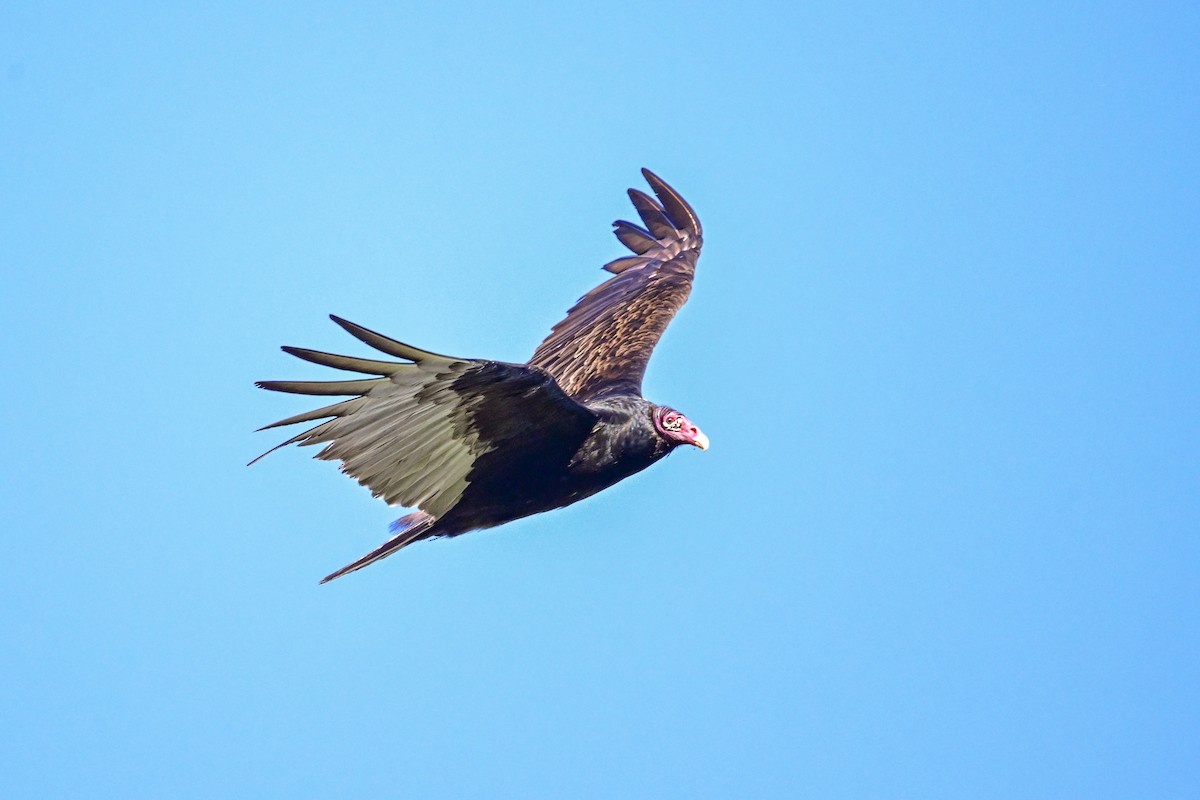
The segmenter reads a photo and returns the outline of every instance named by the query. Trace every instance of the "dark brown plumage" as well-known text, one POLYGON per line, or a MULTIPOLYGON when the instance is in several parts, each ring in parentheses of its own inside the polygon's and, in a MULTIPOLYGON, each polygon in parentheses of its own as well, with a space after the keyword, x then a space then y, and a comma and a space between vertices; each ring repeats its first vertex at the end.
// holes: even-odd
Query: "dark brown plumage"
POLYGON ((313 395, 351 396, 346 400, 276 422, 266 428, 326 420, 280 444, 325 445, 316 458, 340 461, 343 470, 390 504, 420 508, 393 524, 394 537, 375 550, 323 579, 327 581, 379 560, 413 541, 468 532, 573 503, 649 466, 682 443, 707 448, 708 440, 684 415, 641 398, 641 382, 651 353, 665 329, 689 295, 703 232, 693 210, 673 189, 648 170, 642 172, 659 200, 633 189, 628 191, 645 227, 621 220, 614 223, 616 237, 635 254, 604 266, 615 275, 579 300, 524 365, 444 356, 414 348, 337 317, 331 317, 351 335, 400 362, 358 358, 284 346, 295 357, 329 367, 376 376, 344 381, 262 381, 256 385, 269 390, 313 395))

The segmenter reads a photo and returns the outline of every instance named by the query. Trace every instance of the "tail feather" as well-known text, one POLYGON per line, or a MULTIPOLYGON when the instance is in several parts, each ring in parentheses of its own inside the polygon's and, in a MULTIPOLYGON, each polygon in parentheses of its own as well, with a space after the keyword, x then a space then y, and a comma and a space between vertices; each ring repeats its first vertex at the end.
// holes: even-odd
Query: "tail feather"
POLYGON ((323 584, 360 569, 385 557, 413 542, 428 536, 436 520, 432 515, 418 511, 396 520, 389 528, 396 534, 379 547, 355 561, 323 578, 319 583, 323 584))

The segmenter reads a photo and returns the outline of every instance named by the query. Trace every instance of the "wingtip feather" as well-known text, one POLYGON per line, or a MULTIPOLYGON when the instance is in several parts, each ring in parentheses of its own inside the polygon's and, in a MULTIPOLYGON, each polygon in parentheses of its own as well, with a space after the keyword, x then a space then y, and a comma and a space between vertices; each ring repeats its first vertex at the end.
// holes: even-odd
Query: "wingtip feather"
POLYGON ((452 357, 419 349, 401 342, 330 313, 330 319, 356 338, 374 348, 390 355, 418 363, 428 360, 440 360, 453 361, 452 357))
POLYGON ((668 217, 678 228, 689 231, 697 235, 702 235, 702 227, 695 212, 676 190, 647 168, 643 167, 641 171, 643 176, 661 202, 668 217))
POLYGON ((678 229, 659 203, 644 192, 635 188, 630 188, 626 192, 649 232, 658 240, 665 240, 678 237, 678 229))
POLYGON ((649 231, 626 220, 620 219, 613 222, 614 234, 625 246, 637 255, 643 255, 659 247, 660 244, 649 231))

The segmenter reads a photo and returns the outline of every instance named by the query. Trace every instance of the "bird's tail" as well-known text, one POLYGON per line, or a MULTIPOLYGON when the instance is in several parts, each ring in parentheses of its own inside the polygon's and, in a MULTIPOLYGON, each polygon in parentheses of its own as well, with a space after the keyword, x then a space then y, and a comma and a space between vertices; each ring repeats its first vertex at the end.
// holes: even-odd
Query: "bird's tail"
POLYGON ((379 547, 355 561, 323 578, 319 583, 323 584, 364 567, 387 556, 413 542, 428 536, 436 519, 427 513, 418 511, 407 515, 395 521, 389 528, 396 534, 379 547))

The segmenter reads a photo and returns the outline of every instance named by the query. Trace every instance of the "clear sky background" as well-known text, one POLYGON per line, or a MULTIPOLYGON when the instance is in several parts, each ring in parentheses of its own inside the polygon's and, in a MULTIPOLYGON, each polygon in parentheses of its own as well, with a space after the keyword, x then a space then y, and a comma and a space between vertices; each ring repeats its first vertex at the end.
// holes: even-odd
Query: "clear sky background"
POLYGON ((244 4, 6 4, 0 14, 0 305, 4 343, 3 587, 0 591, 0 791, 6 798, 457 797, 1186 798, 1200 787, 1200 13, 1196 3, 682 5, 678 4, 463 6, 244 4), (708 454, 689 449, 584 504, 454 540, 426 543, 325 587, 317 579, 380 543, 398 514, 306 450, 287 449, 248 470, 244 464, 281 437, 253 429, 306 407, 305 400, 254 390, 252 380, 323 376, 276 349, 282 344, 366 354, 325 316, 332 312, 436 352, 522 361, 621 248, 608 232, 645 165, 676 185, 700 213, 707 239, 694 294, 650 362, 646 395, 684 410, 714 441, 708 454))

